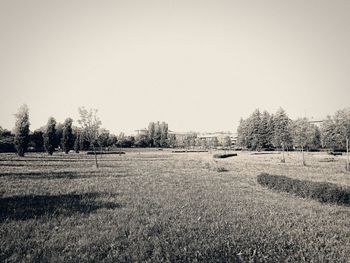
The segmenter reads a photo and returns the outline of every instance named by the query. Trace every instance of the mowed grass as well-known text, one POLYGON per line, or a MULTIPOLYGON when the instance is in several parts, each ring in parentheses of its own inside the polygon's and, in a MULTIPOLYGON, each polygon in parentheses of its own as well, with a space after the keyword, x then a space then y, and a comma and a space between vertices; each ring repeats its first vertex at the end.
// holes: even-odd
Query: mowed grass
POLYGON ((350 174, 345 172, 345 157, 337 157, 331 162, 321 162, 328 157, 325 153, 308 153, 306 159, 308 166, 301 166, 300 153, 290 153, 286 155, 286 163, 279 163, 280 154, 258 155, 238 152, 237 157, 220 160, 213 159, 213 152, 173 154, 169 151, 128 151, 125 155, 108 155, 98 156, 101 168, 94 169, 94 156, 83 154, 66 154, 56 153, 52 156, 41 154, 29 154, 24 158, 19 158, 12 154, 0 154, 0 262, 155 262, 163 261, 248 262, 350 262, 350 207, 325 204, 264 188, 257 183, 256 176, 262 172, 302 179, 333 183, 350 187, 350 174))

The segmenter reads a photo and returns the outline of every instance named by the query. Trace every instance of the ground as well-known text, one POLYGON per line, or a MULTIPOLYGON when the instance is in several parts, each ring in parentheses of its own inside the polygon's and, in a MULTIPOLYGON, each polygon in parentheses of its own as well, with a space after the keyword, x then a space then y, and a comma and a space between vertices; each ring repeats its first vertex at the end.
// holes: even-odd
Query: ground
POLYGON ((350 174, 345 172, 345 157, 330 157, 325 153, 306 153, 307 167, 301 165, 301 155, 295 152, 286 154, 286 163, 279 162, 281 155, 277 153, 256 155, 249 152, 238 152, 238 156, 225 159, 212 159, 214 152, 202 153, 174 153, 170 151, 142 150, 135 149, 123 155, 98 155, 100 169, 95 169, 93 155, 55 153, 52 157, 45 154, 29 153, 23 158, 10 154, 0 154, 0 261, 17 262, 119 262, 134 261, 157 262, 161 261, 250 262, 350 262, 350 207, 326 204, 263 188, 256 182, 256 176, 262 172, 308 180, 331 182, 346 187, 350 187, 350 174))

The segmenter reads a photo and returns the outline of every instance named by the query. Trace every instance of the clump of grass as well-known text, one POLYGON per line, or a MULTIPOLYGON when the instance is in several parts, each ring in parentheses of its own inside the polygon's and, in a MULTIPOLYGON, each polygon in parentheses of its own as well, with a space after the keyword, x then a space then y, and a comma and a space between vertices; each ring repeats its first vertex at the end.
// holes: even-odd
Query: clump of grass
POLYGON ((220 172, 227 172, 230 171, 226 168, 222 166, 220 166, 215 162, 206 162, 205 164, 205 168, 209 170, 209 171, 220 172))
POLYGON ((237 154, 235 153, 227 153, 223 154, 215 154, 214 153, 213 158, 225 158, 237 156, 237 154))
POLYGON ((272 175, 265 173, 261 173, 263 174, 258 175, 257 178, 258 183, 271 189, 281 191, 287 192, 299 196, 306 198, 310 198, 315 199, 323 203, 334 203, 347 206, 350 206, 350 189, 339 186, 335 184, 329 183, 318 182, 308 181, 304 181, 290 178, 285 176, 280 176, 272 175))

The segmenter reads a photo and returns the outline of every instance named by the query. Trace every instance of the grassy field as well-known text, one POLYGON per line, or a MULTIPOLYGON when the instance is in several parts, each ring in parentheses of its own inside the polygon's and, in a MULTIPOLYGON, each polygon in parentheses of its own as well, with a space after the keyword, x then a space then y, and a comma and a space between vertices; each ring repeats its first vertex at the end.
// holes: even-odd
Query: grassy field
POLYGON ((134 150, 122 155, 99 155, 100 169, 94 169, 94 157, 83 153, 65 155, 57 152, 52 156, 32 153, 21 159, 12 154, 0 154, 0 262, 131 262, 187 261, 226 262, 350 262, 350 208, 345 206, 329 205, 264 188, 257 183, 256 176, 262 172, 302 179, 333 183, 344 186, 350 186, 350 173, 345 172, 345 157, 330 158, 326 153, 308 153, 306 157, 307 167, 302 167, 299 153, 286 153, 286 163, 279 163, 280 153, 254 155, 244 152, 238 152, 238 156, 225 159, 213 159, 213 153, 172 153, 168 151, 140 151, 134 150))

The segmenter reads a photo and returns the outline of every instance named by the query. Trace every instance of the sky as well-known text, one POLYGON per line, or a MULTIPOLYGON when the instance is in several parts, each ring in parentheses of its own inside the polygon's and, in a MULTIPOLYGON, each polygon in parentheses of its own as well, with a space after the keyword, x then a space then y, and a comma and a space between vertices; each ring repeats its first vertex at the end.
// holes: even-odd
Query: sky
POLYGON ((350 0, 292 0, 229 0, 142 1, 39 0, 0 0, 0 126, 9 129, 14 127, 15 119, 14 115, 22 104, 28 104, 32 130, 44 126, 51 115, 60 123, 68 117, 73 117, 77 126, 78 107, 97 108, 103 127, 114 133, 124 132, 128 135, 135 130, 147 127, 150 121, 166 121, 171 131, 235 131, 241 117, 246 118, 257 108, 274 113, 280 107, 284 108, 291 118, 304 117, 322 119, 340 109, 350 106, 350 0))

